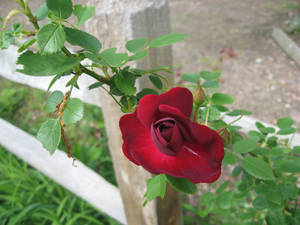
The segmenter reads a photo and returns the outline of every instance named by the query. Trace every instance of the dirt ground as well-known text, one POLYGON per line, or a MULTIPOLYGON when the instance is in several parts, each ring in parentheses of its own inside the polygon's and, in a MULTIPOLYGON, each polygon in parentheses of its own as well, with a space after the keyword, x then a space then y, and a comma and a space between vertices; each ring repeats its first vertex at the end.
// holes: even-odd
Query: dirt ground
MULTIPOLYGON (((300 121, 300 68, 291 60, 282 51, 271 38, 271 33, 274 26, 283 27, 285 21, 288 17, 288 10, 283 7, 285 0, 245 0, 241 1, 233 0, 188 0, 170 0, 170 9, 173 32, 186 33, 188 36, 184 42, 178 44, 173 47, 175 65, 180 66, 183 72, 196 72, 206 69, 212 69, 222 49, 232 47, 236 57, 224 61, 219 67, 222 73, 222 91, 233 95, 236 100, 233 107, 246 109, 253 112, 255 117, 264 121, 274 123, 278 117, 291 116, 299 125, 300 121)), ((292 38, 300 40, 300 34, 292 38)), ((298 1, 289 1, 290 4, 298 1)))
MULTIPOLYGON (((202 70, 214 68, 219 56, 220 50, 232 48, 237 57, 226 60, 218 66, 222 73, 222 91, 233 95, 236 101, 232 107, 246 109, 253 112, 256 118, 269 122, 275 122, 277 118, 284 116, 290 116, 300 125, 300 68, 291 60, 284 53, 271 38, 272 27, 276 26, 283 27, 284 22, 288 17, 289 11, 283 7, 285 3, 295 3, 299 0, 187 0, 169 0, 171 21, 173 32, 183 33, 188 35, 185 41, 173 46, 174 64, 182 69, 182 72, 198 72, 202 70)), ((0 15, 4 15, 17 4, 11 0, 1 0, 1 4, 7 7, 0 7, 0 15)), ((34 10, 36 9, 42 0, 31 1, 34 10)), ((293 39, 300 42, 300 35, 295 35, 293 39)))

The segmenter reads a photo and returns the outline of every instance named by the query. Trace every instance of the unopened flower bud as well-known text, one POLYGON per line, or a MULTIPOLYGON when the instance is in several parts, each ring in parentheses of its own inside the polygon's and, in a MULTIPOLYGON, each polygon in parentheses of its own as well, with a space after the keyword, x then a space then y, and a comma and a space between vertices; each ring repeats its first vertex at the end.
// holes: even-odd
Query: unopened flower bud
POLYGON ((224 147, 225 147, 231 144, 232 142, 232 136, 228 129, 226 128, 219 128, 216 130, 219 135, 222 139, 224 147))
POLYGON ((200 82, 198 82, 198 87, 196 91, 194 91, 193 96, 194 103, 197 105, 201 105, 204 102, 205 98, 205 93, 200 84, 200 82))

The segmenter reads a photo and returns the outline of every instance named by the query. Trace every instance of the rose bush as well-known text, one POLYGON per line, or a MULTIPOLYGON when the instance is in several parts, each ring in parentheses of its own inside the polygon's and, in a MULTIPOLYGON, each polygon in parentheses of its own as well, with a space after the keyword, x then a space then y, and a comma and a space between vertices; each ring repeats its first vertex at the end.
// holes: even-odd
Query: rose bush
POLYGON ((122 116, 119 123, 123 139, 123 151, 126 157, 137 165, 140 165, 150 172, 156 174, 166 174, 180 178, 186 178, 195 183, 203 182, 208 183, 215 181, 221 175, 221 163, 224 156, 224 148, 221 138, 216 131, 212 130, 206 126, 202 125, 190 120, 193 106, 193 98, 192 94, 188 89, 178 87, 160 95, 146 95, 140 100, 137 108, 134 113, 128 114, 122 116))

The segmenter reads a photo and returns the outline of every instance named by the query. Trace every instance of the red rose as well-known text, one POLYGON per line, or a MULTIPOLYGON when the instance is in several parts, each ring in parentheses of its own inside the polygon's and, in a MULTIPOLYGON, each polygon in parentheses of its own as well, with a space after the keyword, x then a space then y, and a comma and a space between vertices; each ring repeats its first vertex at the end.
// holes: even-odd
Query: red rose
POLYGON ((123 152, 128 159, 138 165, 142 166, 151 173, 158 174, 162 173, 181 178, 187 178, 195 183, 205 182, 208 183, 215 181, 221 174, 221 163, 224 156, 224 149, 222 140, 217 133, 206 126, 198 124, 190 120, 190 116, 192 111, 193 101, 192 93, 188 89, 176 87, 161 95, 147 95, 141 99, 135 112, 121 117, 119 124, 124 142, 123 145, 123 152))

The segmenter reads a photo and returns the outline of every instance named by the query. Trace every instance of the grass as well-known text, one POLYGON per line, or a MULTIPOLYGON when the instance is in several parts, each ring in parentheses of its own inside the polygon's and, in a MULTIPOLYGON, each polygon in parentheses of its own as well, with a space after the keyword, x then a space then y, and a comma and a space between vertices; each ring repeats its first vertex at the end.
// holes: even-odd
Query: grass
POLYGON ((101 225, 108 224, 119 224, 114 221, 95 209, 91 205, 80 199, 73 194, 28 165, 15 157, 15 156, 0 147, 0 224, 14 225, 21 224, 42 224, 69 225, 74 224, 78 225, 83 224, 97 224, 101 225))
MULTIPOLYGON (((0 146, 0 225, 29 224, 41 224, 64 225, 97 224, 114 225, 119 223, 95 209, 91 205, 80 199, 73 194, 14 156, 0 146)), ((101 110, 97 107, 89 105, 85 105, 85 117, 81 122, 76 125, 67 127, 66 132, 67 137, 73 148, 73 153, 75 157, 100 174, 113 184, 116 185, 111 158, 107 146, 107 138, 104 128, 104 123, 101 110)), ((44 105, 47 95, 45 92, 8 81, 0 78, 0 117, 19 127, 32 135, 36 134, 42 122, 54 115, 45 113, 44 109, 44 105)), ((61 143, 59 148, 64 149, 61 143)))

